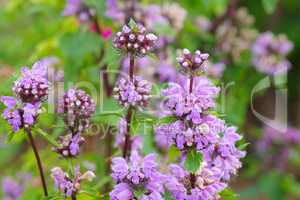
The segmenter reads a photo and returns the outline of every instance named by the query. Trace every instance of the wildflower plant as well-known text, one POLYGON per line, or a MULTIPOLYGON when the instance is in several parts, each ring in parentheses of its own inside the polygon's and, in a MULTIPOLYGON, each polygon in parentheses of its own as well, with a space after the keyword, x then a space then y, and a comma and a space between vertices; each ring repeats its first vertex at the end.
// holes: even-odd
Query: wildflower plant
POLYGON ((156 132, 161 135, 165 135, 169 147, 174 146, 179 149, 182 155, 184 162, 183 166, 175 165, 170 166, 170 174, 167 179, 166 188, 170 193, 173 198, 181 200, 190 199, 214 199, 218 198, 220 192, 226 188, 231 176, 236 174, 241 165, 240 159, 245 156, 245 152, 238 149, 235 144, 243 137, 236 133, 236 128, 231 126, 226 125, 225 121, 212 114, 211 111, 215 106, 215 99, 219 92, 219 88, 215 87, 203 77, 195 77, 195 71, 198 70, 204 71, 206 62, 208 55, 197 50, 194 57, 189 50, 184 49, 182 55, 177 56, 177 60, 188 76, 188 85, 183 85, 172 83, 161 93, 167 98, 164 103, 165 107, 169 112, 168 116, 173 116, 174 120, 169 124, 161 125, 156 128, 156 132))
MULTIPOLYGON (((65 8, 61 11, 61 2, 54 1, 48 4, 53 6, 51 12, 39 12, 48 3, 30 2, 30 14, 44 15, 57 11, 63 20, 61 24, 45 27, 38 21, 39 31, 32 31, 33 35, 43 39, 43 43, 37 46, 30 54, 30 61, 52 52, 59 58, 49 56, 34 63, 32 67, 24 67, 10 89, 11 96, 1 96, 0 101, 4 107, 2 114, 3 121, 8 124, 12 135, 24 133, 28 137, 36 159, 41 181, 20 181, 6 176, 2 181, 3 199, 8 200, 23 198, 24 193, 34 200, 31 187, 42 186, 45 200, 64 199, 79 200, 83 199, 118 200, 202 200, 237 199, 230 187, 230 182, 236 176, 243 165, 242 160, 246 155, 244 139, 239 133, 239 129, 248 132, 248 125, 252 122, 248 118, 252 89, 257 88, 254 84, 261 76, 256 70, 269 76, 282 75, 290 69, 292 61, 287 58, 294 45, 282 34, 277 36, 269 31, 260 34, 254 27, 255 19, 246 8, 239 8, 239 0, 213 1, 193 5, 188 1, 155 3, 151 1, 85 0, 65 0, 65 8), (40 147, 45 147, 41 160, 34 136, 38 134, 40 147), (86 86, 90 89, 99 89, 100 95, 82 89, 86 86), (57 69, 61 63, 65 64, 66 74, 57 69), (46 39, 46 31, 57 33, 46 39), (88 81, 75 84, 75 80, 88 81), (221 87, 223 81, 231 82, 221 87), (42 115, 47 110, 51 116, 42 115), (200 11, 206 16, 197 16, 200 11), (48 101, 48 109, 43 105, 48 101), (52 187, 47 186, 47 182, 52 183, 52 187), (227 91, 233 82, 234 87, 227 91), (40 31, 42 26, 45 31, 40 31)), ((266 169, 274 165, 283 172, 287 167, 291 160, 300 163, 295 157, 300 142, 299 131, 289 127, 282 135, 271 127, 265 126, 264 136, 256 144, 256 152, 265 158, 266 169)), ((10 3, 8 10, 23 7, 24 2, 10 3)), ((1 60, 0 78, 7 72, 3 69, 1 60)), ((0 8, 0 13, 8 20, 7 13, 0 8)), ((259 186, 271 182, 275 179, 259 182, 259 186)), ((296 193, 296 187, 283 189, 296 193)), ((18 59, 24 54, 23 50, 15 55, 18 59)), ((292 180, 290 176, 284 178, 284 183, 292 180)), ((22 169, 28 167, 31 163, 26 163, 22 169)), ((39 189, 37 198, 42 199, 39 189)), ((7 46, 14 46, 0 40, 7 46)), ((49 24, 54 20, 49 17, 49 24)), ((246 167, 253 161, 248 161, 246 167)), ((23 157, 16 162, 23 161, 23 157)), ((251 155, 251 150, 246 152, 251 155)))

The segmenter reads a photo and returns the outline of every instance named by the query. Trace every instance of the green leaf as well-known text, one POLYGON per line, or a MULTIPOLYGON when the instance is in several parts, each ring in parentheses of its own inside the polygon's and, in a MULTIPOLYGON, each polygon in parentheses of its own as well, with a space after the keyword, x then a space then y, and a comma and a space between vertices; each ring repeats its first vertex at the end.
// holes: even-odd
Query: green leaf
POLYGON ((36 129, 36 132, 39 134, 51 144, 56 147, 59 147, 59 145, 56 141, 52 136, 41 129, 37 128, 39 129, 36 129))
POLYGON ((223 190, 220 194, 222 200, 235 200, 239 199, 237 197, 238 195, 234 193, 231 189, 227 188, 223 190))
POLYGON ((6 138, 5 143, 9 143, 11 140, 12 142, 12 140, 16 133, 15 133, 11 131, 12 132, 9 132, 6 138))
POLYGON ((239 151, 240 150, 245 150, 246 148, 250 143, 245 143, 238 146, 239 151))
POLYGON ((275 10, 278 2, 278 0, 262 0, 262 3, 265 10, 268 14, 272 14, 275 10))
POLYGON ((184 165, 185 169, 189 171, 191 173, 195 174, 200 167, 203 157, 203 155, 195 150, 194 149, 190 151, 189 151, 186 158, 184 165))
POLYGON ((171 194, 168 192, 166 192, 164 196, 164 199, 167 200, 174 200, 174 198, 172 198, 171 194))
POLYGON ((178 119, 174 116, 169 116, 162 118, 159 120, 159 124, 169 124, 176 121, 178 119))
POLYGON ((172 145, 169 149, 168 154, 170 163, 171 162, 176 162, 176 160, 180 157, 181 153, 176 146, 172 145))
POLYGON ((131 29, 136 29, 137 28, 137 24, 134 20, 134 19, 131 18, 128 24, 131 29))

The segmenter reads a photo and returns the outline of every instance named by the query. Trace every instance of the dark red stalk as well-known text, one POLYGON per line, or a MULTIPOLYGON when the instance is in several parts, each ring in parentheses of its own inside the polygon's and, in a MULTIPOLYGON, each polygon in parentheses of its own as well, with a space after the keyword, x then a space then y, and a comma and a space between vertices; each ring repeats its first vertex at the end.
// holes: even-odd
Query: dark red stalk
POLYGON ((192 173, 190 173, 190 178, 191 188, 195 188, 196 180, 196 175, 192 173))
POLYGON ((134 60, 134 54, 132 53, 130 53, 130 60, 129 73, 130 81, 133 81, 134 71, 134 63, 135 65, 134 60))
POLYGON ((123 158, 126 158, 130 156, 131 146, 131 140, 130 133, 131 121, 133 109, 134 108, 130 106, 129 108, 126 116, 127 128, 126 132, 124 145, 123 150, 123 158))
POLYGON ((193 75, 190 76, 189 89, 189 93, 192 93, 193 87, 193 79, 194 81, 193 75))
POLYGON ((47 187, 45 179, 42 165, 41 161, 36 145, 34 141, 34 139, 30 130, 31 129, 25 129, 26 132, 29 138, 30 143, 32 147, 33 151, 34 152, 38 167, 39 171, 42 184, 44 192, 44 194, 47 198, 48 194, 47 187))
POLYGON ((107 96, 110 97, 112 94, 113 89, 109 82, 109 79, 107 71, 107 64, 104 64, 102 68, 102 74, 103 82, 105 90, 107 96))

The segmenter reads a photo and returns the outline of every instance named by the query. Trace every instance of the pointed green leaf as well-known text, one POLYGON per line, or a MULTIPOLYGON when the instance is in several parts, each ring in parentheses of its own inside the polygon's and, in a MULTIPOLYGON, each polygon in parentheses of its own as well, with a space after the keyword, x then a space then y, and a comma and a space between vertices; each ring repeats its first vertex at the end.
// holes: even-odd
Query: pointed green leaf
POLYGON ((223 190, 220 194, 222 200, 237 200, 238 198, 237 199, 237 194, 234 193, 231 189, 227 188, 223 190))
POLYGON ((184 165, 185 169, 191 173, 195 174, 200 167, 202 161, 203 155, 195 150, 194 149, 190 151, 189 151, 186 158, 184 165))
POLYGON ((134 19, 131 18, 128 24, 131 29, 136 29, 137 28, 137 24, 134 20, 134 19))

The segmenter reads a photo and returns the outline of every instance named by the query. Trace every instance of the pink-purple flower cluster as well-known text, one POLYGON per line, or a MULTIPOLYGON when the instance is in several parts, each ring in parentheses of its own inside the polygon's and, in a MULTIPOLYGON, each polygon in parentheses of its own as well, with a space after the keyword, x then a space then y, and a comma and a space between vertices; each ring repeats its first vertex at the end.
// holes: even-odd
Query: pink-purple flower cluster
POLYGON ((208 79, 200 77, 196 79, 193 83, 193 91, 190 93, 189 89, 186 87, 176 83, 169 83, 169 87, 162 91, 162 95, 167 98, 164 103, 166 109, 178 117, 182 117, 187 120, 191 120, 193 123, 197 124, 201 123, 201 115, 210 109, 215 107, 215 100, 220 90, 219 88, 214 86, 208 79))
POLYGON ((0 100, 7 108, 3 111, 2 117, 11 125, 14 132, 16 132, 22 128, 28 128, 34 125, 37 117, 40 112, 41 104, 46 99, 48 92, 49 87, 49 83, 46 77, 47 71, 47 66, 42 62, 37 61, 33 66, 31 71, 26 67, 22 68, 22 75, 14 84, 13 90, 16 94, 16 98, 8 96, 2 96, 0 100))
MULTIPOLYGON (((183 160, 188 159, 184 156, 195 150, 202 155, 202 161, 196 173, 186 171, 182 167, 175 165, 171 165, 170 169, 171 173, 167 180, 166 187, 173 198, 180 200, 192 200, 215 199, 218 197, 218 193, 227 187, 227 183, 232 175, 236 174, 238 169, 242 166, 240 159, 245 156, 245 152, 238 149, 235 144, 243 138, 236 132, 236 128, 231 126, 226 125, 225 121, 213 115, 211 111, 215 106, 215 99, 219 92, 219 88, 214 86, 209 80, 203 77, 194 78, 195 73, 189 73, 188 87, 185 80, 182 84, 185 86, 175 83, 170 83, 168 88, 162 91, 162 95, 166 98, 164 102, 164 106, 167 111, 167 116, 173 116, 176 120, 168 124, 164 124, 157 127, 155 131, 159 138, 165 139, 168 147, 175 146, 182 152, 183 160)), ((180 65, 192 71, 197 68, 206 69, 203 63, 209 56, 205 54, 205 59, 200 57, 201 53, 196 53, 202 60, 198 62, 194 56, 186 49, 183 57, 177 59, 180 65)))
POLYGON ((121 157, 117 157, 113 158, 112 163, 112 176, 117 184, 114 188, 110 195, 110 199, 115 200, 131 200, 135 199, 142 200, 163 200, 162 194, 164 190, 163 185, 165 178, 158 170, 158 166, 155 154, 150 154, 142 158, 136 151, 132 151, 129 161, 121 157))
POLYGON ((80 146, 84 143, 85 139, 82 137, 80 133, 75 134, 74 137, 71 133, 64 136, 60 136, 58 140, 58 142, 59 146, 53 148, 54 151, 64 156, 65 157, 73 157, 77 156, 80 152, 80 146))
POLYGON ((77 167, 75 168, 74 177, 70 177, 68 173, 64 172, 61 168, 57 167, 56 167, 51 170, 51 176, 54 180, 56 188, 60 190, 60 192, 64 194, 67 197, 76 197, 76 195, 80 189, 80 184, 82 180, 92 181, 95 177, 95 175, 92 171, 88 171, 83 174, 80 173, 80 171, 79 167, 77 167))
POLYGON ((59 113, 64 114, 64 118, 65 122, 71 129, 73 133, 80 132, 89 127, 90 123, 90 119, 93 114, 95 111, 96 106, 94 101, 85 91, 72 88, 66 92, 61 100, 60 99, 58 110, 59 113))
POLYGON ((274 34, 270 32, 265 32, 260 35, 256 40, 252 47, 253 60, 252 61, 257 70, 263 73, 272 75, 277 74, 281 74, 287 72, 291 65, 287 58, 287 54, 293 49, 293 45, 284 35, 274 36, 274 34))
POLYGON ((52 149, 56 152, 60 154, 64 157, 74 157, 78 155, 80 151, 80 147, 83 143, 84 139, 81 135, 82 132, 87 129, 90 125, 90 120, 92 116, 95 111, 96 107, 94 100, 85 92, 82 90, 71 88, 64 95, 59 101, 58 112, 64 115, 64 121, 67 126, 69 134, 60 137, 58 141, 59 146, 52 149))
POLYGON ((113 43, 116 48, 123 50, 134 55, 144 56, 145 54, 153 49, 156 40, 158 39, 157 36, 152 33, 146 33, 146 31, 145 27, 139 24, 134 27, 130 27, 126 25, 124 25, 121 32, 118 32, 113 40, 113 43))
POLYGON ((191 73, 197 71, 204 71, 205 67, 204 65, 207 60, 208 60, 209 54, 205 53, 201 53, 201 51, 197 49, 193 55, 188 49, 183 49, 182 55, 179 55, 176 59, 186 73, 191 73))
POLYGON ((147 80, 143 80, 142 77, 138 76, 134 76, 132 81, 125 78, 121 78, 117 83, 114 89, 115 96, 114 94, 115 99, 119 101, 120 104, 126 107, 130 105, 133 106, 147 106, 148 100, 150 98, 150 94, 152 86, 147 80))
POLYGON ((218 199, 218 193, 225 189, 227 186, 227 184, 221 181, 222 177, 222 173, 219 168, 215 167, 209 167, 204 163, 199 170, 195 174, 191 174, 180 166, 174 164, 170 165, 170 174, 167 178, 166 188, 176 200, 199 200, 218 199))
POLYGON ((21 78, 14 82, 13 91, 22 102, 27 103, 35 104, 35 103, 43 101, 47 97, 48 93, 49 85, 48 81, 46 77, 47 73, 47 69, 46 65, 42 62, 37 61, 33 66, 31 71, 26 67, 22 67, 22 74, 21 78))

